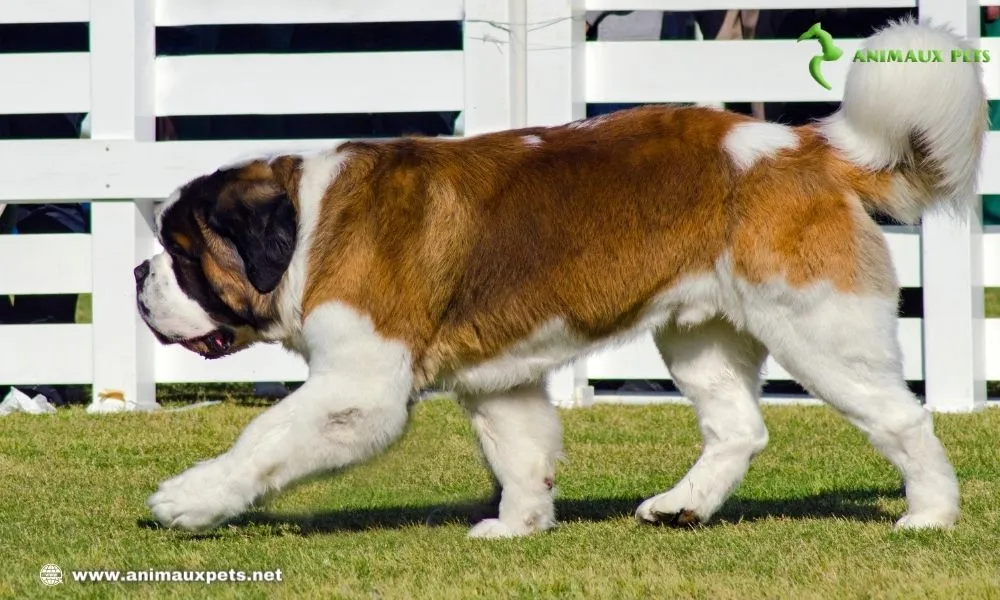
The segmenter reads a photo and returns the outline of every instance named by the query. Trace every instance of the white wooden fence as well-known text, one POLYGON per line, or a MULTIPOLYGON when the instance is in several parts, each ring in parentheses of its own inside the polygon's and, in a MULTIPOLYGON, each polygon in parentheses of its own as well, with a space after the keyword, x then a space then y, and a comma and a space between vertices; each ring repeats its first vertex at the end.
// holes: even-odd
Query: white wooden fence
MULTIPOLYGON (((281 0, 2 0, 0 23, 90 22, 90 52, 0 55, 0 114, 85 112, 90 114, 91 139, 0 141, 0 202, 92 202, 92 234, 0 236, 0 294, 93 293, 93 324, 0 326, 0 383, 93 383, 95 393, 114 388, 146 406, 155 406, 155 383, 302 380, 308 374, 302 361, 279 347, 261 347, 217 361, 206 361, 181 349, 158 346, 135 313, 132 267, 157 249, 149 225, 152 205, 183 181, 255 150, 325 146, 337 140, 154 142, 154 117, 164 115, 337 113, 462 110, 465 135, 518 126, 556 124, 583 117, 586 102, 640 102, 807 101, 840 100, 848 60, 823 65, 833 89, 826 92, 808 77, 807 65, 816 48, 791 41, 741 41, 583 42, 585 10, 694 10, 738 8, 913 7, 916 0, 281 0), (464 20, 464 50, 453 51, 156 57, 154 47, 155 26, 208 24, 415 21, 464 20)), ((924 318, 901 318, 900 338, 905 350, 907 379, 925 381, 928 407, 938 411, 969 411, 984 405, 985 380, 1000 380, 1000 320, 983 319, 982 286, 1000 286, 1000 234, 932 215, 918 228, 886 227, 902 286, 923 289, 924 318)), ((560 401, 586 400, 595 379, 670 379, 648 336, 625 347, 595 355, 555 374, 549 385, 560 401)), ((920 18, 951 23, 960 34, 978 39, 978 3, 964 0, 921 0, 920 18)), ((1000 133, 990 133, 979 193, 1000 193, 1000 133)), ((1000 98, 1000 69, 997 58, 984 65, 990 98, 1000 98)), ((768 380, 790 378, 778 365, 768 362, 768 380)), ((981 42, 1000 58, 1000 38, 981 42)), ((837 40, 849 57, 859 41, 837 40)))

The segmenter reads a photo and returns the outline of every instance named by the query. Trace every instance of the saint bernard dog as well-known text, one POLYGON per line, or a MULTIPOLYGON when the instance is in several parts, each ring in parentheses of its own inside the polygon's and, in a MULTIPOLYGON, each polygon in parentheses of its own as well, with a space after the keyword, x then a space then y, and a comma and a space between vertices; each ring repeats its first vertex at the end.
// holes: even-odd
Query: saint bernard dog
MULTIPOLYGON (((411 137, 381 141, 349 141, 317 153, 246 160, 189 181, 165 202, 155 225, 163 251, 135 267, 138 312, 162 344, 178 344, 207 358, 223 357, 260 342, 278 342, 304 356, 310 375, 301 387, 253 420, 226 452, 161 483, 147 503, 159 523, 187 530, 210 529, 239 514, 259 499, 307 478, 341 469, 376 456, 404 432, 413 395, 432 386, 454 391, 471 420, 499 493, 496 517, 477 522, 469 533, 475 537, 526 536, 555 526, 553 492, 562 435, 559 417, 543 385, 547 373, 589 353, 651 332, 676 385, 694 405, 705 442, 701 456, 677 485, 642 502, 635 514, 643 522, 688 525, 707 521, 722 506, 769 440, 758 402, 763 364, 769 353, 803 385, 853 423, 902 474, 908 507, 897 528, 949 528, 959 518, 959 490, 954 469, 933 428, 932 418, 906 386, 897 336, 898 285, 886 241, 872 214, 912 224, 934 206, 966 215, 975 194, 987 121, 986 96, 978 63, 851 63, 840 110, 807 126, 791 127, 711 108, 648 106, 561 125, 495 132, 458 139, 411 137)), ((962 48, 968 44, 945 29, 903 20, 875 33, 863 46, 874 49, 962 48)))

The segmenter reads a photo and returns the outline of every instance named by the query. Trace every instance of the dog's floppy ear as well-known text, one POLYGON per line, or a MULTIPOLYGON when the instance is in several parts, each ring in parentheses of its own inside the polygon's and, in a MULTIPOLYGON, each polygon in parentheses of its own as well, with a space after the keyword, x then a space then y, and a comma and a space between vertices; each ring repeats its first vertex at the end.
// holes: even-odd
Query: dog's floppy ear
POLYGON ((290 264, 296 244, 297 224, 295 207, 286 194, 271 182, 260 181, 239 182, 227 191, 228 198, 223 198, 209 210, 207 217, 208 225, 213 231, 231 240, 243 262, 246 276, 255 289, 262 294, 271 292, 277 287, 290 264))

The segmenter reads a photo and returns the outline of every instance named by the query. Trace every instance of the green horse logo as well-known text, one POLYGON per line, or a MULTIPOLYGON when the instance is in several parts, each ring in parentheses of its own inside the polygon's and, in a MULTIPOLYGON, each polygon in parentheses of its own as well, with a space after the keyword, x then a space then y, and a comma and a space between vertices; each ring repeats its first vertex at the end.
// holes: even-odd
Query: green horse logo
POLYGON ((843 54, 843 51, 833 43, 833 37, 821 28, 821 24, 817 22, 798 38, 797 42, 809 39, 816 39, 819 43, 821 48, 822 54, 814 56, 810 61, 809 66, 809 71, 814 80, 827 90, 832 89, 830 84, 826 81, 821 72, 821 66, 822 62, 838 60, 843 54))

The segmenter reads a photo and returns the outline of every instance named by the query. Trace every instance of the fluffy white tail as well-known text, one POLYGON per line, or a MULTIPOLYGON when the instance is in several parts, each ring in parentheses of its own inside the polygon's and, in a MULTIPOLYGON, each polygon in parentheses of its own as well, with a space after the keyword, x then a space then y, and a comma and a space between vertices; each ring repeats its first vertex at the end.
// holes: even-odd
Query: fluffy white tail
POLYGON ((979 51, 946 28, 904 20, 891 24, 865 40, 861 53, 884 51, 897 59, 890 62, 852 62, 847 76, 844 97, 840 110, 823 121, 820 126, 827 138, 849 160, 865 170, 892 172, 896 177, 892 192, 881 198, 862 198, 867 204, 905 223, 916 223, 925 211, 935 205, 950 205, 964 213, 975 196, 984 137, 988 127, 987 98, 982 81, 982 66, 977 62, 965 62, 967 56, 972 59, 979 51), (926 59, 935 51, 940 53, 940 62, 904 61, 908 50, 926 59))

